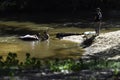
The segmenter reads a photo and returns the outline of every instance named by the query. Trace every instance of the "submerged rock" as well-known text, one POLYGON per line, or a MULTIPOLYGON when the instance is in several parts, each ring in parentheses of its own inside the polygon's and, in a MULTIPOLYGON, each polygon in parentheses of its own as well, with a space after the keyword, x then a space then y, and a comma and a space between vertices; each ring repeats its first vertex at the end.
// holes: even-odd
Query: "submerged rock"
POLYGON ((19 39, 26 40, 26 41, 31 40, 39 40, 38 36, 36 35, 30 35, 28 34, 24 36, 20 36, 19 39))
POLYGON ((49 39, 49 35, 45 30, 42 35, 39 33, 32 35, 28 34, 23 36, 20 36, 19 39, 27 41, 31 41, 40 40, 42 41, 47 40, 49 39))

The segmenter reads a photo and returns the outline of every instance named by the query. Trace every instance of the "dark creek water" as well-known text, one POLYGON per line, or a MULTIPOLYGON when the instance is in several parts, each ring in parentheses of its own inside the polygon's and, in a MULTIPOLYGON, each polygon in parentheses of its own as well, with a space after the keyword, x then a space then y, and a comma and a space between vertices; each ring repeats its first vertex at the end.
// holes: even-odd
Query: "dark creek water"
MULTIPOLYGON (((92 31, 95 29, 85 28, 86 29, 76 28, 71 27, 69 28, 65 28, 53 29, 49 31, 50 37, 50 39, 46 41, 23 41, 17 38, 19 37, 15 35, 10 35, 8 34, 4 36, 4 35, 0 37, 0 55, 4 56, 5 58, 9 52, 12 52, 17 53, 18 57, 20 60, 24 60, 25 59, 25 55, 26 53, 30 53, 32 57, 43 58, 52 58, 56 57, 61 58, 79 58, 84 51, 83 51, 78 43, 71 42, 67 41, 62 41, 56 38, 55 39, 55 34, 59 32, 75 32, 80 33, 86 31, 91 31, 92 29, 92 31)), ((107 30, 102 30, 102 32, 106 32, 107 30)), ((107 31, 112 31, 110 30, 112 29, 109 30, 107 31)), ((2 30, 1 32, 3 33, 2 30)), ((5 33, 7 33, 6 31, 5 33)))
POLYGON ((39 58, 57 57, 59 58, 72 57, 76 58, 74 57, 80 57, 80 56, 82 53, 82 51, 78 43, 75 43, 67 41, 62 41, 58 39, 54 38, 50 38, 49 40, 45 41, 23 41, 19 39, 17 38, 19 37, 14 36, 11 36, 7 37, 0 37, 0 55, 4 56, 5 58, 9 52, 12 52, 17 53, 18 57, 20 60, 24 60, 25 59, 25 55, 26 53, 30 53, 31 55, 31 56, 39 58))
MULTIPOLYGON (((4 58, 9 54, 7 53, 11 52, 17 53, 18 56, 17 56, 20 60, 24 60, 25 59, 25 55, 26 53, 30 53, 32 57, 43 58, 56 58, 54 57, 63 58, 71 57, 73 58, 80 57, 83 52, 83 50, 81 49, 79 44, 77 43, 75 43, 67 41, 62 41, 56 38, 55 37, 56 33, 61 32, 79 32, 83 29, 75 28, 62 28, 54 29, 50 29, 48 33, 50 34, 50 39, 46 41, 23 41, 17 38, 19 37, 19 36, 27 34, 31 34, 31 32, 39 32, 41 31, 41 27, 35 26, 34 24, 32 27, 30 23, 29 26, 31 27, 26 27, 24 23, 24 26, 21 26, 21 23, 20 25, 16 27, 16 26, 4 26, 7 24, 12 24, 11 22, 9 23, 5 23, 5 25, 1 25, 0 28, 0 55, 4 56, 4 58), (40 31, 39 29, 40 27, 40 31)), ((15 23, 12 23, 15 25, 16 21, 15 23)), ((16 24, 17 26, 18 24, 18 23, 16 24)))

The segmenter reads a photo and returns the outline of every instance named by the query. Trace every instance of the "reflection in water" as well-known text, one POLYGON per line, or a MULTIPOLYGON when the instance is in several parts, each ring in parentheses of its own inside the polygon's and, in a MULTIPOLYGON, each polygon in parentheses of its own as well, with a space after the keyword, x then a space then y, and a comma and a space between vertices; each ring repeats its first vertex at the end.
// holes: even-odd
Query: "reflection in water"
MULTIPOLYGON (((34 50, 35 50, 36 46, 40 45, 41 42, 39 41, 32 41, 30 43, 31 45, 31 49, 34 50)), ((47 41, 44 41, 44 46, 47 48, 49 48, 49 40, 45 40, 47 41)))
MULTIPOLYGON (((73 32, 77 33, 82 32, 80 33, 87 31, 91 31, 94 29, 88 28, 83 29, 79 28, 70 27, 66 28, 62 28, 52 29, 48 32, 51 34, 51 38, 49 40, 45 41, 23 41, 17 38, 19 37, 16 37, 16 34, 12 36, 8 35, 10 36, 1 36, 0 39, 0 55, 6 56, 9 52, 14 52, 18 54, 19 59, 24 60, 25 56, 26 53, 30 53, 32 57, 43 58, 56 56, 59 57, 77 56, 81 55, 83 52, 81 51, 83 51, 80 47, 80 45, 75 43, 64 41, 59 40, 54 37, 56 33, 63 32, 73 32)), ((112 28, 107 31, 116 30, 117 30, 120 28, 112 29, 112 28)), ((106 32, 106 30, 101 30, 104 32, 106 32)), ((2 28, 6 29, 8 28, 4 27, 2 28)), ((26 32, 26 30, 22 30, 25 32, 26 32)), ((7 34, 9 34, 8 32, 7 34)), ((23 35, 23 32, 22 33, 23 35)))
POLYGON ((31 44, 32 49, 31 47, 32 50, 35 49, 35 45, 36 46, 40 43, 37 41, 32 41, 31 44))
POLYGON ((52 57, 57 55, 58 57, 62 57, 60 56, 64 54, 66 55, 78 53, 82 53, 79 51, 81 50, 78 45, 78 44, 65 41, 63 41, 56 39, 51 39, 51 38, 45 41, 23 41, 15 37, 0 37, 0 55, 7 55, 7 53, 12 52, 14 52, 18 54, 19 58, 19 59, 23 60, 26 53, 30 53, 31 55, 31 56, 35 57, 40 58, 52 57), (4 41, 4 42, 1 41, 5 40, 4 41))
POLYGON ((44 42, 46 42, 46 46, 48 50, 50 42, 49 39, 44 42))

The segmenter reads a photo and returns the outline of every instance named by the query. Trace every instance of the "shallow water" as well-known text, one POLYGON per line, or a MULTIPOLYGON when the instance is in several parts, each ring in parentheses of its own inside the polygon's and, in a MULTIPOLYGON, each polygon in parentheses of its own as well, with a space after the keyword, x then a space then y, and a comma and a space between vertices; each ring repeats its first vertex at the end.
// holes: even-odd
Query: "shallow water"
MULTIPOLYGON (((77 58, 79 58, 84 51, 81 49, 80 44, 67 41, 63 41, 56 38, 55 39, 55 34, 59 32, 74 32, 81 33, 85 31, 92 31, 95 29, 85 28, 84 29, 71 27, 69 28, 64 28, 52 29, 49 31, 50 37, 50 39, 46 41, 23 41, 19 39, 18 40, 18 36, 14 35, 1 36, 0 39, 0 55, 4 56, 5 58, 9 52, 12 52, 17 53, 18 57, 20 60, 24 60, 25 59, 25 55, 26 53, 30 53, 32 57, 43 58, 56 58, 54 57, 61 58, 74 58, 72 57, 77 58)), ((104 32, 104 30, 101 31, 104 32)), ((111 31, 110 29, 109 31, 111 31)))
POLYGON ((32 57, 42 58, 53 57, 59 57, 57 58, 64 57, 62 58, 67 57, 72 57, 70 56, 74 57, 72 56, 80 57, 81 53, 82 55, 81 49, 79 45, 79 44, 71 42, 66 41, 62 41, 58 39, 54 38, 50 38, 49 40, 45 41, 23 41, 19 39, 17 38, 19 37, 14 36, 10 36, 8 37, 0 37, 0 55, 5 56, 3 57, 7 56, 8 53, 11 52, 17 53, 18 57, 20 60, 24 60, 25 59, 25 55, 26 53, 30 53, 32 57))

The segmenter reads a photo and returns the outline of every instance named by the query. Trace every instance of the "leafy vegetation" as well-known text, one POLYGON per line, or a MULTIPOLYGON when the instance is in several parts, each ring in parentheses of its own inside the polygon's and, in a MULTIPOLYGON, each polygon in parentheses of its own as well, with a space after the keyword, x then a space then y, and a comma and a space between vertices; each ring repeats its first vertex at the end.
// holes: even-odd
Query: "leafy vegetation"
POLYGON ((119 72, 120 66, 120 62, 118 61, 110 61, 103 59, 94 58, 90 60, 85 60, 81 59, 77 60, 71 59, 65 59, 61 60, 56 58, 57 59, 50 59, 52 60, 46 59, 39 59, 32 57, 31 57, 29 53, 26 53, 26 60, 23 62, 19 62, 19 60, 17 58, 17 54, 15 53, 9 53, 5 60, 4 60, 2 56, 0 56, 0 71, 1 69, 0 74, 3 75, 12 75, 10 76, 14 75, 15 71, 15 70, 30 69, 41 69, 43 70, 47 68, 48 69, 51 71, 56 72, 60 72, 69 73, 70 71, 74 71, 87 70, 85 69, 90 70, 95 70, 110 69, 114 69, 114 75, 116 76, 119 72))

